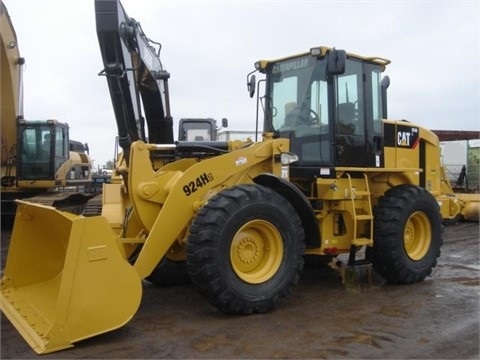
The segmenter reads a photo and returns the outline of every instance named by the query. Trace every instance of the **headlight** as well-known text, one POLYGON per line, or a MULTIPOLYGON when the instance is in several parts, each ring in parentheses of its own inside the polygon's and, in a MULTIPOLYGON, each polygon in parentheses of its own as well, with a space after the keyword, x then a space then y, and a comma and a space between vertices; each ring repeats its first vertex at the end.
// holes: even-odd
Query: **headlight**
POLYGON ((280 161, 282 165, 288 165, 295 162, 299 159, 297 155, 293 153, 287 152, 285 153, 281 153, 280 157, 280 161))

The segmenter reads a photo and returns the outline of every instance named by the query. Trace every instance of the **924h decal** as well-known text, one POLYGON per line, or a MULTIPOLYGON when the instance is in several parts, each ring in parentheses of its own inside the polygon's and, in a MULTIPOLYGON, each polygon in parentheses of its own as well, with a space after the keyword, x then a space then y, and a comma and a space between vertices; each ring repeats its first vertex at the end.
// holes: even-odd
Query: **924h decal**
POLYGON ((186 196, 189 196, 195 192, 200 188, 207 184, 214 179, 212 173, 203 173, 192 181, 189 182, 183 186, 183 190, 186 196))

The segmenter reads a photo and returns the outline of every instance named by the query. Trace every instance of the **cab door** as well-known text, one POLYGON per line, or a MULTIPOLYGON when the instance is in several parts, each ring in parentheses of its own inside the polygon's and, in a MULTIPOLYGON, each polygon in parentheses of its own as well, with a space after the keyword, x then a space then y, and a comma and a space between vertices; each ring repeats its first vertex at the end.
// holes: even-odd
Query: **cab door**
POLYGON ((366 132, 365 109, 365 96, 363 76, 363 64, 359 61, 347 59, 345 72, 341 75, 334 77, 334 111, 335 145, 335 166, 354 166, 359 167, 367 165, 365 150, 366 150, 366 132))
POLYGON ((382 70, 379 65, 348 59, 346 63, 345 73, 334 78, 334 111, 335 145, 335 166, 376 167, 383 167, 382 103, 380 74, 382 70))
POLYGON ((23 123, 19 125, 18 134, 17 151, 18 149, 17 174, 19 180, 29 180, 33 181, 46 180, 54 180, 54 171, 53 167, 52 154, 54 146, 54 132, 51 127, 45 124, 33 123, 23 123))

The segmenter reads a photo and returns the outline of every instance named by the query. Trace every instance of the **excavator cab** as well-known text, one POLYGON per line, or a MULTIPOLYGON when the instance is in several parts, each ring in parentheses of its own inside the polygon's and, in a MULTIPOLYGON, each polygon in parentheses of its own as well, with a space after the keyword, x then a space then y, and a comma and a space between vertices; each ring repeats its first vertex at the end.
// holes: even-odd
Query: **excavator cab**
POLYGON ((55 175, 62 164, 68 160, 69 156, 69 142, 68 125, 53 120, 43 121, 27 121, 20 120, 18 124, 18 138, 17 157, 22 160, 18 162, 18 170, 17 172, 19 181, 43 180, 55 180, 55 175))
POLYGON ((181 118, 179 124, 178 141, 213 141, 217 140, 217 134, 219 129, 228 127, 228 120, 225 118, 222 119, 222 123, 220 127, 217 127, 217 121, 212 118, 181 118))

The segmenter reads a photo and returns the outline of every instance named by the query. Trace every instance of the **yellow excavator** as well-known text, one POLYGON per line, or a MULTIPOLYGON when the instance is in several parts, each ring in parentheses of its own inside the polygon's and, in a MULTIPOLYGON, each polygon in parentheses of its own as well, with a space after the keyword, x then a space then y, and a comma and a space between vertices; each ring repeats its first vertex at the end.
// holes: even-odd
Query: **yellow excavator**
POLYGON ((251 98, 257 93, 257 107, 263 115, 263 141, 174 141, 168 98, 168 73, 161 64, 155 43, 150 42, 138 22, 127 16, 119 0, 95 0, 97 33, 103 60, 101 75, 106 77, 116 118, 122 155, 116 165, 116 179, 104 186, 101 215, 88 217, 75 215, 47 206, 19 201, 0 293, 1 310, 37 353, 43 354, 71 347, 76 342, 123 326, 135 315, 141 300, 143 279, 161 283, 166 276, 172 283, 184 281, 184 273, 169 271, 174 267, 182 268, 214 308, 229 314, 264 313, 274 308, 281 298, 289 294, 299 278, 306 254, 335 262, 344 255, 347 269, 372 268, 388 282, 402 284, 420 282, 430 275, 440 254, 442 221, 460 218, 478 221, 479 198, 453 192, 441 166, 438 136, 419 125, 408 121, 386 119, 386 90, 390 80, 381 74, 391 61, 378 57, 367 57, 324 46, 314 47, 303 53, 274 60, 260 60, 246 79, 251 98), (255 72, 259 72, 265 84, 264 93, 259 95, 255 72), (141 113, 140 97, 145 117, 141 113))
POLYGON ((80 142, 69 139, 69 125, 54 120, 28 121, 23 118, 23 70, 26 60, 20 56, 18 42, 11 19, 2 0, 0 4, 0 23, 1 45, 0 49, 1 73, 1 108, 0 112, 1 128, 1 202, 2 224, 15 214, 15 199, 24 199, 67 209, 72 212, 81 213, 83 204, 92 196, 86 192, 91 182, 91 171, 92 163, 88 153, 88 146, 80 142))

